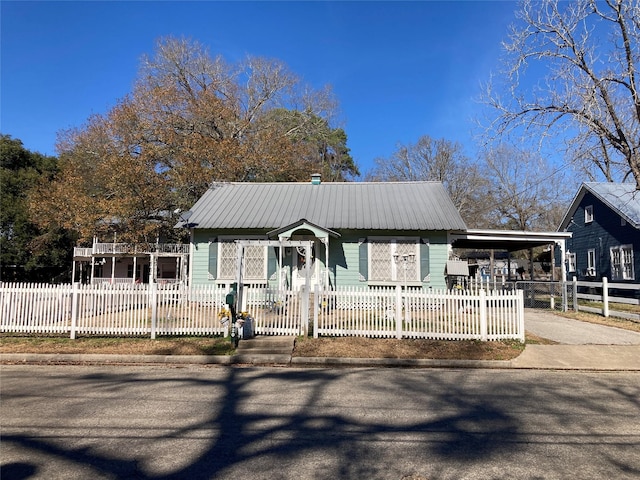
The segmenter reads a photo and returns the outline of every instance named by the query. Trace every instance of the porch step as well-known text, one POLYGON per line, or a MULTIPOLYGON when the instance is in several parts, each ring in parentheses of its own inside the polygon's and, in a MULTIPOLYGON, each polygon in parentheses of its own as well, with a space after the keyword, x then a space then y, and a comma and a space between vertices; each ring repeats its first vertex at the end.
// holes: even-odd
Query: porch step
POLYGON ((235 363, 259 363, 263 364, 268 363, 286 364, 290 363, 295 341, 295 336, 263 336, 262 335, 247 339, 241 340, 233 357, 235 363))

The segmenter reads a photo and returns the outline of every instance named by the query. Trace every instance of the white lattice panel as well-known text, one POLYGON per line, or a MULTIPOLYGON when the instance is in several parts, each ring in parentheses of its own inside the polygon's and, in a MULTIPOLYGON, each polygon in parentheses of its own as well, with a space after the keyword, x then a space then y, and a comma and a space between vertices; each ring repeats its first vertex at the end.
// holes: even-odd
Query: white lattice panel
POLYGON ((391 244, 388 242, 374 242, 376 241, 370 243, 370 279, 378 281, 388 281, 392 280, 392 265, 391 244))
POLYGON ((246 279, 265 279, 265 274, 264 268, 265 262, 264 263, 265 248, 262 246, 247 246, 245 249, 245 270, 244 275, 246 279))
POLYGON ((219 278, 227 279, 231 279, 235 277, 236 271, 237 245, 233 242, 220 242, 219 247, 219 278))

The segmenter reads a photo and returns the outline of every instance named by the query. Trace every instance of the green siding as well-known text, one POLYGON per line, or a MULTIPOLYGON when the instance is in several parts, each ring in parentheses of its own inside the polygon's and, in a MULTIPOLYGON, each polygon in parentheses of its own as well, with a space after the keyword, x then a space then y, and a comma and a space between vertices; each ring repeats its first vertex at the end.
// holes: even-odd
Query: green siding
POLYGON ((210 283, 213 280, 209 280, 209 240, 215 237, 214 232, 210 231, 195 230, 193 237, 194 248, 192 249, 191 268, 191 282, 195 285, 210 283))
POLYGON ((447 289, 445 273, 446 265, 449 255, 449 251, 446 232, 432 232, 422 238, 429 238, 429 260, 430 282, 428 286, 434 289, 447 289))
MULTIPOLYGON (((340 238, 330 238, 329 242, 330 246, 330 269, 331 285, 336 286, 361 286, 368 284, 360 280, 360 247, 359 240, 367 236, 367 232, 357 231, 340 231, 340 238)), ((444 273, 449 252, 446 232, 385 232, 372 232, 371 236, 411 236, 428 240, 429 244, 420 246, 421 255, 426 249, 429 256, 426 262, 421 259, 421 274, 427 266, 429 273, 429 282, 423 282, 424 288, 446 289, 446 282, 444 273)), ((210 283, 214 280, 209 280, 209 240, 222 235, 242 235, 243 232, 218 232, 211 230, 195 230, 192 238, 194 245, 191 263, 191 281, 193 285, 210 283)), ((271 265, 269 273, 273 272, 271 265)))

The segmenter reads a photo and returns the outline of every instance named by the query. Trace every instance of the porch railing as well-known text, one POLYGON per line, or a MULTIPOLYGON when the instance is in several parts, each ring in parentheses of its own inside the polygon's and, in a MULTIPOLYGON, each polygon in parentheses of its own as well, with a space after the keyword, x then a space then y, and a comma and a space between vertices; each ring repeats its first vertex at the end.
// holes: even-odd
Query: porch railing
POLYGON ((156 253, 170 255, 177 255, 188 254, 190 249, 189 244, 141 243, 136 244, 122 243, 96 243, 91 247, 74 247, 74 257, 81 257, 90 258, 91 256, 110 255, 123 255, 146 254, 156 253))

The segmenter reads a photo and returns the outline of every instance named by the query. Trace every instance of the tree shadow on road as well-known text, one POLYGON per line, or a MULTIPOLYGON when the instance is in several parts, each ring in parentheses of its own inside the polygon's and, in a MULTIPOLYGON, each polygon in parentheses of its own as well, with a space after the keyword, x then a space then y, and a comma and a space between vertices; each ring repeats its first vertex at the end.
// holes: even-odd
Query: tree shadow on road
MULTIPOLYGON (((178 389, 194 392, 193 403, 171 399, 166 405, 158 398, 158 408, 184 403, 184 409, 200 407, 205 400, 204 414, 155 410, 146 415, 167 415, 166 423, 154 430, 136 432, 135 426, 120 438, 101 439, 100 434, 76 443, 68 441, 79 427, 71 427, 61 435, 3 434, 3 441, 40 459, 50 459, 108 478, 166 479, 259 478, 293 478, 307 462, 317 470, 307 478, 387 478, 396 468, 399 479, 412 466, 426 462, 451 461, 472 464, 496 454, 515 454, 521 447, 519 423, 509 410, 511 405, 498 400, 497 391, 514 387, 501 381, 471 395, 464 381, 470 373, 457 372, 458 382, 443 381, 442 374, 400 375, 395 379, 377 382, 378 369, 337 370, 327 369, 296 370, 279 368, 216 367, 215 375, 202 375, 212 369, 183 369, 180 376, 146 375, 143 367, 131 374, 114 367, 96 374, 76 376, 68 387, 63 380, 59 390, 75 395, 82 391, 93 393, 75 402, 74 407, 83 420, 82 431, 90 430, 94 422, 99 433, 98 420, 92 422, 89 407, 95 409, 101 393, 108 399, 140 395, 140 403, 149 398, 144 384, 153 384, 154 392, 165 392, 168 398, 178 389), (176 455, 175 461, 161 467, 153 463, 154 454, 162 463, 167 461, 166 455, 176 455), (336 384, 359 386, 358 393, 337 389, 336 384), (200 439, 192 450, 181 450, 193 438, 200 439), (268 389, 287 392, 287 403, 268 389), (166 444, 178 446, 168 454, 166 444), (144 459, 136 455, 145 451, 144 459)), ((140 413, 135 405, 121 412, 122 417, 135 419, 140 413)), ((3 476, 12 466, 6 465, 2 469, 3 476)))

